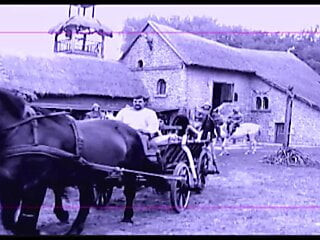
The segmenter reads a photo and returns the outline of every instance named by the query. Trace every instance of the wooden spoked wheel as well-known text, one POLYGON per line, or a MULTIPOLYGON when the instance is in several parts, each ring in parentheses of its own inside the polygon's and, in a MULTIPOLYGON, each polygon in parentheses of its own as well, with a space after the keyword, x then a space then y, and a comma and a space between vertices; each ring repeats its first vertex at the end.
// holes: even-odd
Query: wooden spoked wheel
POLYGON ((191 174, 188 166, 183 162, 179 162, 176 166, 173 173, 173 176, 176 176, 183 177, 183 180, 175 180, 171 182, 171 190, 170 195, 171 203, 173 210, 177 212, 178 213, 182 212, 188 205, 191 192, 190 190, 190 186, 191 174))
POLYGON ((201 193, 205 187, 206 182, 206 178, 209 170, 209 165, 212 160, 213 162, 211 153, 208 151, 202 151, 199 157, 199 159, 197 165, 197 169, 198 181, 196 189, 196 193, 201 193))

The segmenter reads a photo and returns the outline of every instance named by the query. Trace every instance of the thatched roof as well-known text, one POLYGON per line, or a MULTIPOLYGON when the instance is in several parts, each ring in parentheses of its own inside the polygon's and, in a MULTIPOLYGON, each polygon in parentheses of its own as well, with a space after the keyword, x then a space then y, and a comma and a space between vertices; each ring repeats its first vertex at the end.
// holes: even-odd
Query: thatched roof
MULTIPOLYGON (((289 85, 294 86, 294 92, 299 98, 299 99, 312 105, 316 105, 316 108, 320 109, 320 98, 317 96, 320 91, 320 76, 305 63, 289 52, 257 50, 246 49, 231 47, 215 41, 206 39, 190 33, 183 32, 167 26, 156 23, 152 21, 148 21, 142 32, 150 25, 155 33, 159 34, 185 64, 189 66, 197 66, 254 73, 266 82, 280 90, 285 91, 289 85)), ((123 59, 137 39, 137 37, 119 59, 123 59)))
POLYGON ((131 98, 139 94, 148 97, 148 92, 141 80, 136 79, 134 75, 124 64, 114 61, 110 61, 94 58, 80 56, 62 55, 57 54, 51 57, 35 56, 21 56, 5 54, 0 54, 0 70, 2 64, 3 72, 0 84, 16 86, 41 94, 82 95, 80 94, 117 97, 122 97, 131 98))
POLYGON ((37 99, 37 97, 33 90, 27 89, 16 84, 10 81, 9 77, 4 69, 0 63, 0 88, 3 88, 9 90, 15 94, 19 95, 25 98, 25 100, 33 100, 37 99))
POLYGON ((100 21, 96 19, 83 16, 74 16, 70 18, 49 29, 48 33, 53 34, 60 34, 64 31, 65 31, 69 28, 78 27, 79 32, 80 31, 88 31, 91 33, 97 33, 101 35, 105 35, 111 37, 112 37, 112 31, 107 27, 103 25, 102 25, 100 21))

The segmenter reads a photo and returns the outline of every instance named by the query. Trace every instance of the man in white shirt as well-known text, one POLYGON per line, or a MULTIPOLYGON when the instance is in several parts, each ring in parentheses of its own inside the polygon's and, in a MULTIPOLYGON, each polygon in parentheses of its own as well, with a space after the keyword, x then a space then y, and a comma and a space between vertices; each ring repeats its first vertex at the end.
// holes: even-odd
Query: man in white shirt
POLYGON ((138 131, 142 141, 144 148, 146 154, 150 156, 155 156, 157 149, 157 143, 151 139, 160 135, 159 125, 159 121, 157 117, 156 112, 150 109, 145 107, 146 101, 143 96, 138 96, 133 99, 133 107, 127 106, 119 111, 115 119, 127 124, 131 127, 138 131))
POLYGON ((138 96, 133 99, 133 106, 131 107, 126 107, 120 110, 115 119, 123 122, 127 124, 131 127, 135 129, 139 132, 143 134, 148 136, 150 138, 157 136, 159 133, 159 121, 157 117, 156 112, 150 109, 145 107, 146 102, 143 96, 138 96))

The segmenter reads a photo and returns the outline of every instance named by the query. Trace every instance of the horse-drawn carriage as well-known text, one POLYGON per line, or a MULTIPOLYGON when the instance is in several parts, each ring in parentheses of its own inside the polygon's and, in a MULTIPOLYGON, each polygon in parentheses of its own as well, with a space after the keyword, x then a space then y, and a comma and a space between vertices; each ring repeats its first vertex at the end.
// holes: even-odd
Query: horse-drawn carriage
MULTIPOLYGON (((146 156, 139 134, 127 125, 117 121, 110 120, 76 121, 66 113, 53 113, 44 109, 36 109, 36 115, 28 116, 25 110, 27 106, 23 99, 6 90, 0 89, 0 108, 1 112, 0 127, 0 195, 2 223, 5 229, 19 235, 38 235, 37 223, 47 188, 51 188, 55 194, 55 203, 54 212, 60 221, 68 221, 69 213, 63 209, 62 201, 63 189, 68 186, 76 186, 79 192, 79 210, 68 234, 80 234, 84 228, 84 224, 94 201, 94 192, 99 193, 99 188, 106 188, 111 192, 114 186, 123 186, 126 203, 122 221, 131 222, 134 214, 133 203, 138 187, 150 185, 158 190, 170 191, 172 206, 178 213, 187 207, 191 191, 201 192, 204 187, 209 164, 215 162, 209 148, 211 140, 190 139, 188 133, 181 138, 175 138, 159 146, 158 158, 155 162, 146 156), (19 219, 15 219, 19 208, 19 219)), ((216 169, 210 173, 218 173, 216 169)))
MULTIPOLYGON (((107 174, 105 186, 98 186, 97 188, 104 188, 104 191, 95 191, 96 195, 96 202, 97 206, 105 206, 109 201, 111 197, 113 187, 121 188, 121 173, 126 172, 138 174, 137 175, 138 188, 144 187, 148 187, 150 183, 148 181, 144 176, 152 176, 161 178, 167 180, 167 185, 166 189, 170 192, 170 199, 173 210, 179 213, 185 209, 188 205, 191 192, 201 193, 205 186, 206 182, 206 178, 208 174, 219 174, 213 154, 211 150, 211 142, 210 138, 203 140, 195 138, 190 139, 188 131, 192 131, 192 128, 187 128, 186 134, 182 137, 178 137, 174 134, 172 138, 166 138, 167 141, 158 145, 158 151, 155 159, 163 166, 163 170, 162 174, 157 174, 113 167, 102 165, 92 164, 93 167, 99 170, 106 171, 107 174), (213 168, 209 169, 210 164, 213 168)), ((170 130, 179 129, 179 125, 165 128, 170 130)), ((154 155, 149 155, 150 159, 154 157, 154 155)))

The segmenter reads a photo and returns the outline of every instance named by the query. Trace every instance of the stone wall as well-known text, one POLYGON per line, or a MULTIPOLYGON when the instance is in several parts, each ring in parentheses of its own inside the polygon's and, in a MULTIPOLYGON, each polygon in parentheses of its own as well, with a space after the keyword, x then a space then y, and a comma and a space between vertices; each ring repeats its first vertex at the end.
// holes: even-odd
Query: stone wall
MULTIPOLYGON (((158 34, 153 33, 148 35, 148 39, 152 39, 152 50, 150 50, 146 37, 140 36, 122 61, 125 64, 133 71, 135 72, 136 76, 142 80, 149 92, 150 96, 150 107, 157 109, 177 109, 186 105, 186 75, 184 65, 182 61, 179 57, 158 34), (157 83, 161 79, 166 81, 166 95, 157 95, 157 83), (143 66, 139 67, 138 61, 143 61, 143 66)), ((151 32, 150 27, 148 27, 145 32, 151 32)))
POLYGON ((312 108, 306 104, 298 100, 294 100, 292 112, 291 131, 291 136, 290 141, 292 144, 303 145, 309 145, 320 146, 320 112, 312 108))

